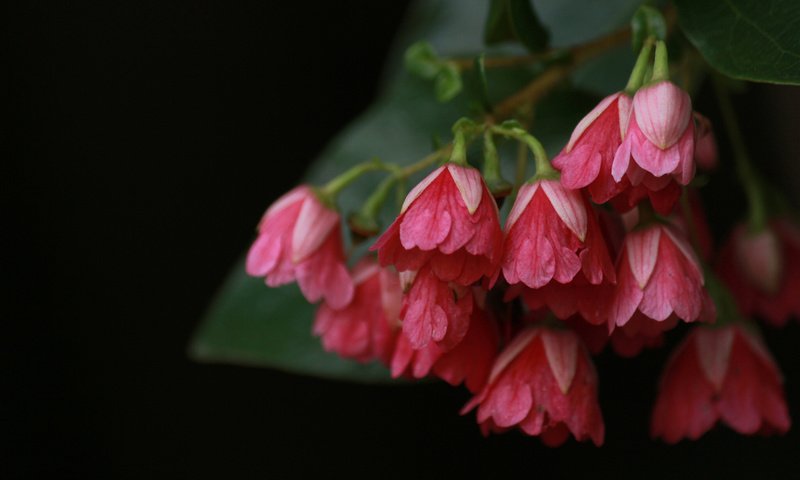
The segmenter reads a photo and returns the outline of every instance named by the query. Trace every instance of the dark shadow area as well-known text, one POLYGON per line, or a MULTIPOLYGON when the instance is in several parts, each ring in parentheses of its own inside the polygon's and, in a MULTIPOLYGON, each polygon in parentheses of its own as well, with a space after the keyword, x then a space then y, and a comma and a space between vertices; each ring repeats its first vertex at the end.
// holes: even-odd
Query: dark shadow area
MULTIPOLYGON (((226 273, 253 237, 255 226, 266 205, 298 182, 306 166, 339 129, 361 112, 375 96, 383 60, 408 2, 346 2, 22 2, 9 10, 9 100, 2 105, 10 124, 1 137, 0 186, 2 218, 0 357, 3 387, 0 410, 5 447, 0 473, 3 478, 163 478, 223 479, 346 474, 354 477, 407 478, 520 475, 553 478, 581 476, 659 478, 692 477, 739 478, 757 473, 764 479, 797 473, 798 428, 781 438, 742 437, 720 427, 696 442, 669 447, 648 439, 647 428, 657 377, 670 348, 652 351, 633 361, 605 354, 597 360, 607 435, 603 449, 571 442, 556 450, 516 433, 482 438, 472 416, 457 415, 468 393, 439 384, 381 387, 335 383, 262 369, 195 364, 185 354, 188 339, 226 273)), ((738 100, 750 144, 786 188, 797 188, 797 90, 759 86, 738 100)), ((784 330, 765 329, 766 339, 785 373, 788 400, 794 420, 800 419, 800 364, 795 353, 800 342, 800 326, 796 321, 784 330)), ((742 204, 739 198, 719 207, 731 218, 742 204)), ((713 101, 698 102, 714 118, 713 101)))

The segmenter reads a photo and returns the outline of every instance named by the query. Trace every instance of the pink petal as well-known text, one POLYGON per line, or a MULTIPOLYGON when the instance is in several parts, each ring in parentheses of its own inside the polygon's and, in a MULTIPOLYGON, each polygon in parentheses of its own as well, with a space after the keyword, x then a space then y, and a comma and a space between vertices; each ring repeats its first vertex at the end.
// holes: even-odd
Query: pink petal
POLYGON ((326 207, 312 195, 306 198, 302 206, 296 222, 292 237, 292 261, 297 263, 305 259, 317 249, 327 238, 331 231, 339 222, 339 214, 326 207))
POLYGON ((648 282, 656 264, 658 257, 659 242, 661 234, 661 228, 655 227, 651 227, 646 229, 638 231, 633 231, 628 233, 625 241, 625 247, 631 271, 636 279, 639 288, 644 289, 648 282))
POLYGON ((560 389, 565 396, 568 393, 576 371, 578 351, 578 338, 571 331, 565 330, 560 331, 547 329, 542 332, 542 340, 544 347, 546 356, 551 370, 556 379, 560 389))
POLYGON ((517 197, 507 219, 505 227, 505 231, 508 232, 526 209, 531 200, 538 189, 541 182, 535 182, 531 184, 526 183, 520 187, 517 197))
POLYGON ((273 203, 264 214, 264 220, 265 220, 296 202, 299 202, 312 195, 311 191, 307 185, 301 185, 296 187, 282 196, 273 203))
POLYGON ((413 188, 406 197, 402 206, 400 214, 404 213, 407 209, 425 190, 433 181, 437 179, 444 169, 446 167, 442 166, 433 171, 413 188))
POLYGON ((671 82, 665 81, 637 90, 633 100, 633 109, 636 122, 649 141, 660 148, 665 149, 675 144, 685 131, 691 119, 691 101, 688 94, 671 82))
POLYGON ((495 390, 492 398, 494 406, 492 417, 498 427, 510 427, 524 420, 530 411, 533 404, 533 400, 531 392, 531 387, 525 383, 518 383, 509 381, 498 386, 495 390))
POLYGON ((783 261, 780 243, 774 231, 770 228, 764 228, 761 232, 750 233, 745 226, 740 226, 734 234, 734 245, 736 253, 737 262, 742 272, 750 283, 763 291, 775 295, 781 286, 783 261))
POLYGON ((256 240, 249 250, 246 259, 246 271, 249 275, 258 277, 267 275, 277 264, 280 260, 282 249, 282 237, 279 235, 261 234, 256 240))
POLYGON ((575 144, 580 138, 588 127, 618 98, 625 94, 620 93, 616 93, 606 97, 579 122, 576 126, 565 149, 566 152, 570 152, 574 148, 575 144))
POLYGON ((561 173, 561 183, 566 187, 572 189, 578 189, 583 188, 589 185, 597 178, 601 168, 602 162, 602 156, 593 145, 586 144, 582 144, 573 150, 568 152, 566 150, 555 157, 552 162, 553 166, 557 168, 561 173))
POLYGON ((516 334, 512 340, 502 351, 497 358, 490 373, 488 383, 492 384, 505 369, 530 343, 540 333, 541 329, 528 328, 516 334))
POLYGON ((400 226, 400 238, 403 248, 407 250, 417 247, 424 251, 433 250, 448 236, 453 222, 449 211, 437 209, 438 203, 431 205, 414 204, 414 209, 407 211, 404 220, 400 226))
POLYGON ((613 178, 616 182, 620 182, 625 175, 629 167, 631 155, 631 136, 629 132, 624 139, 616 151, 613 160, 611 173, 613 178))
POLYGON ((470 167, 464 167, 453 164, 448 164, 447 168, 460 193, 464 203, 470 215, 476 211, 481 202, 483 195, 484 183, 480 173, 477 169, 470 167))
POLYGON ((633 99, 627 95, 620 95, 618 102, 618 108, 620 132, 620 138, 625 139, 633 111, 633 99))
POLYGON ((712 384, 717 392, 721 390, 726 374, 728 370, 729 360, 734 338, 734 331, 730 328, 709 328, 699 327, 694 336, 700 365, 701 369, 710 383, 712 384))
POLYGON ((587 215, 584 203, 579 190, 569 190, 564 188, 558 180, 541 181, 541 187, 548 197, 552 206, 565 225, 579 238, 582 243, 585 240, 587 227, 587 215))

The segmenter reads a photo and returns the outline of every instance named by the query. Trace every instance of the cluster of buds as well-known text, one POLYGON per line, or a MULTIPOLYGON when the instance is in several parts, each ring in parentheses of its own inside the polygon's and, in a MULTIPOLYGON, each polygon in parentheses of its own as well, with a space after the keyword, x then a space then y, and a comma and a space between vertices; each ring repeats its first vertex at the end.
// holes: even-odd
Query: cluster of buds
MULTIPOLYGON (((716 164, 716 146, 708 120, 693 111, 689 94, 669 81, 665 44, 651 40, 644 46, 627 88, 604 99, 576 126, 567 145, 550 163, 540 143, 517 122, 476 124, 465 120, 454 125, 454 139, 440 165, 409 192, 396 218, 371 247, 371 252, 349 269, 343 246, 340 216, 331 195, 346 182, 322 188, 302 186, 286 194, 267 210, 247 259, 247 271, 274 286, 296 281, 308 301, 319 304, 313 329, 326 350, 360 361, 381 360, 395 377, 420 378, 433 375, 453 385, 463 384, 474 395, 462 412, 477 411, 477 420, 484 434, 516 428, 554 447, 572 437, 602 445, 605 428, 597 397, 598 379, 591 357, 607 345, 626 358, 661 343, 664 332, 682 323, 695 323, 665 368, 652 420, 652 434, 669 442, 698 437, 720 420, 741 433, 786 432, 790 423, 777 367, 754 327, 709 291, 707 265, 714 255, 701 207, 689 188, 697 168, 716 164), (537 167, 534 176, 516 188, 513 204, 502 225, 498 199, 509 190, 499 176, 494 136, 515 140, 530 151, 537 167), (467 163, 467 144, 479 138, 484 142, 484 172, 467 163)), ((719 256, 719 273, 734 292, 741 312, 762 315, 777 325, 800 312, 800 235, 789 223, 777 221, 756 232, 741 226, 719 256)), ((387 183, 378 190, 384 198, 387 183)))

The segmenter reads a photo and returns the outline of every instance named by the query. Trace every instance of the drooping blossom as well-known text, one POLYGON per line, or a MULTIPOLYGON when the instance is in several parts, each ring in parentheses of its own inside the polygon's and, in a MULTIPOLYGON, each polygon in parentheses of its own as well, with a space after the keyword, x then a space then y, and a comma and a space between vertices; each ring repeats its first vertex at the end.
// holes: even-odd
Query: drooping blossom
POLYGON ((499 223, 497 206, 477 169, 449 163, 434 171, 412 189, 406 198, 399 216, 371 248, 377 251, 382 265, 394 265, 399 271, 418 270, 428 263, 438 279, 466 285, 472 284, 483 276, 492 277, 497 273, 502 255, 503 235, 499 223))
POLYGON ((698 167, 703 170, 710 171, 715 169, 718 165, 718 148, 712 125, 708 118, 694 111, 694 119, 696 123, 695 161, 698 167))
POLYGON ((703 288, 704 278, 698 261, 683 234, 670 225, 655 223, 629 231, 618 260, 617 273, 617 284, 609 307, 609 323, 611 327, 625 325, 637 311, 656 321, 664 321, 674 314, 683 321, 690 322, 697 320, 709 305, 708 295, 703 288))
POLYGON ((800 230, 792 223, 783 219, 770 222, 761 232, 750 232, 745 225, 737 226, 720 252, 717 267, 719 275, 729 288, 743 314, 760 316, 775 326, 784 326, 791 317, 800 318, 800 230))
POLYGON ((396 378, 405 375, 415 378, 423 378, 432 373, 454 386, 463 383, 473 393, 480 391, 484 386, 497 353, 499 338, 496 324, 481 307, 475 306, 472 313, 468 331, 462 341, 451 350, 445 351, 432 341, 423 348, 414 350, 405 335, 399 335, 391 364, 392 377, 396 378))
POLYGON ((632 106, 631 99, 626 93, 619 92, 605 98, 588 114, 576 126, 567 145, 553 160, 553 166, 560 170, 562 184, 569 189, 580 189, 585 188, 595 203, 604 203, 617 195, 629 186, 627 179, 614 180, 611 173, 614 156, 624 137, 627 129, 632 106))
POLYGON ((278 199, 265 213, 258 227, 258 237, 248 252, 245 269, 250 276, 264 276, 267 285, 273 287, 296 281, 307 300, 313 303, 323 299, 331 308, 338 309, 348 304, 353 296, 354 286, 346 267, 341 235, 339 214, 322 203, 309 186, 299 186, 278 199))
POLYGON ((687 185, 694 176, 695 170, 694 154, 695 143, 691 101, 687 93, 669 81, 661 81, 638 90, 633 99, 632 112, 625 137, 614 157, 612 168, 612 177, 619 182, 626 176, 633 186, 644 184, 650 191, 658 191, 666 187, 673 178, 682 185, 687 185))
POLYGON ((516 426, 528 435, 540 436, 545 445, 554 446, 562 444, 571 434, 579 441, 590 439, 599 447, 604 441, 604 425, 597 399, 597 376, 588 354, 576 334, 568 330, 554 329, 539 326, 522 330, 500 354, 494 364, 487 385, 463 409, 462 414, 477 407, 477 420, 484 434, 503 431, 516 426))
POLYGON ((603 236, 592 208, 577 190, 566 189, 558 180, 539 180, 522 186, 507 220, 502 267, 504 276, 509 284, 522 283, 535 290, 554 282, 567 285, 580 273, 589 284, 595 285, 605 281, 614 281, 615 274, 603 236))
POLYGON ((766 347, 757 335, 742 325, 730 324, 723 327, 695 327, 673 354, 664 370, 651 422, 651 434, 669 443, 675 443, 684 438, 695 440, 713 427, 718 420, 741 434, 761 434, 784 433, 790 428, 790 420, 783 392, 781 374, 766 347))
POLYGON ((402 320, 403 334, 413 349, 422 349, 433 341, 443 350, 450 350, 462 341, 469 328, 471 314, 473 310, 473 294, 468 288, 444 281, 437 277, 431 268, 426 266, 414 276, 412 285, 403 298, 400 316, 402 320))
POLYGON ((625 326, 609 331, 606 325, 598 325, 589 323, 583 318, 576 315, 564 320, 578 335, 593 355, 599 354, 609 344, 615 353, 621 357, 630 358, 637 356, 645 349, 660 347, 663 343, 663 332, 672 328, 677 324, 677 318, 673 316, 665 322, 654 322, 638 312, 625 326))
POLYGON ((352 301, 342 309, 335 310, 323 302, 318 308, 313 327, 313 334, 320 336, 324 349, 346 358, 351 358, 363 362, 377 359, 388 365, 391 359, 400 327, 400 312, 402 291, 397 273, 389 268, 382 268, 373 260, 368 258, 360 262, 354 269, 352 273, 355 291, 352 301))
MULTIPOLYGON (((614 198, 611 202, 612 206, 618 211, 623 213, 629 211, 634 208, 642 201, 648 199, 653 208, 656 212, 665 216, 670 214, 674 209, 682 193, 682 188, 673 178, 663 178, 659 180, 650 180, 628 188, 614 198)), ((644 178, 651 178, 650 174, 646 174, 644 178)))

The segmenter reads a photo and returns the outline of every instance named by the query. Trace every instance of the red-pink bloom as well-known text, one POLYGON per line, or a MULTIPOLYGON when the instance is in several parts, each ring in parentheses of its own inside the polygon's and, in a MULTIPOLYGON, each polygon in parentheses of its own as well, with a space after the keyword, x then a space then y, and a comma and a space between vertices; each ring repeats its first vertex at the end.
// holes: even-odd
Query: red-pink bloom
POLYGON ((502 255, 503 234, 499 224, 497 205, 479 173, 475 168, 448 163, 433 172, 415 187, 409 193, 396 220, 377 241, 372 249, 377 250, 382 265, 394 265, 399 271, 418 270, 429 263, 433 271, 441 280, 454 282, 464 285, 472 284, 483 276, 492 277, 496 274, 502 255))
POLYGON ((614 329, 610 334, 606 325, 598 325, 592 324, 580 317, 576 316, 571 317, 565 321, 582 340, 592 354, 599 354, 609 342, 616 355, 629 358, 637 356, 644 348, 657 348, 663 344, 663 332, 674 327, 677 322, 677 317, 673 316, 665 322, 655 322, 638 312, 624 327, 614 329))
POLYGON ((258 227, 259 235, 249 250, 246 261, 246 272, 253 276, 264 276, 267 285, 273 287, 296 281, 307 300, 312 303, 324 299, 329 306, 335 309, 342 308, 352 300, 354 288, 346 267, 341 235, 339 214, 323 205, 308 186, 298 186, 277 200, 265 213, 258 227))
POLYGON ((701 169, 709 171, 715 169, 718 165, 718 149, 716 140, 710 120, 697 112, 694 112, 694 118, 697 125, 696 132, 695 155, 695 162, 701 169))
POLYGON ((663 373, 651 424, 651 435, 672 444, 683 438, 696 439, 709 430, 720 420, 741 434, 757 434, 785 433, 790 428, 790 420, 784 397, 781 374, 766 347, 757 335, 740 325, 730 325, 723 327, 698 327, 693 329, 671 357, 663 373))
POLYGON ((721 250, 717 270, 721 278, 725 281, 743 313, 750 315, 757 315, 777 326, 785 325, 790 317, 800 317, 800 230, 793 224, 783 219, 772 222, 759 233, 750 233, 745 225, 737 225, 726 244, 721 250))
POLYGON ((694 152, 695 143, 691 101, 687 93, 669 81, 663 81, 639 89, 634 96, 631 117, 626 135, 615 155, 612 168, 612 177, 619 182, 626 176, 633 186, 644 184, 649 190, 656 191, 661 190, 674 177, 681 185, 687 185, 695 175, 694 152))
MULTIPOLYGON (((665 216, 670 214, 674 209, 682 193, 682 187, 673 179, 667 177, 665 182, 659 179, 657 182, 648 181, 628 188, 612 200, 612 204, 617 211, 624 212, 629 211, 635 207, 644 199, 648 199, 656 212, 665 216)), ((649 174, 645 174, 645 179, 655 178, 649 174)))
POLYGON ((374 260, 366 259, 358 264, 353 271, 355 291, 352 301, 342 309, 335 310, 323 302, 318 308, 313 327, 314 334, 320 336, 325 350, 334 352, 343 357, 356 359, 363 362, 376 359, 388 365, 391 359, 400 325, 399 315, 400 311, 402 291, 397 273, 389 269, 382 269, 374 260))
POLYGON ((604 425, 597 399, 597 376, 588 354, 576 334, 568 330, 559 330, 542 327, 533 327, 519 332, 497 359, 492 369, 487 386, 463 408, 462 414, 478 406, 477 419, 483 432, 500 431, 516 426, 529 435, 541 436, 543 442, 550 446, 556 446, 566 441, 570 433, 579 441, 590 439, 598 446, 604 442, 604 425))
POLYGON ((477 307, 473 309, 468 331, 460 343, 449 351, 445 351, 433 342, 421 349, 414 350, 405 335, 398 336, 396 348, 391 363, 392 376, 396 378, 405 374, 419 379, 427 376, 430 372, 454 386, 463 383, 473 393, 478 393, 484 386, 497 353, 499 338, 496 324, 483 309, 477 307))
POLYGON ((603 236, 592 208, 578 191, 564 188, 558 180, 540 180, 522 186, 506 223, 506 236, 504 246, 503 273, 509 284, 522 283, 531 288, 540 288, 554 281, 563 284, 570 283, 580 271, 587 282, 595 285, 605 281, 614 281, 614 271, 603 236))
POLYGON ((580 277, 576 277, 576 280, 565 285, 552 283, 538 289, 520 288, 513 286, 507 291, 505 299, 509 300, 520 294, 526 306, 532 310, 546 308, 558 318, 564 320, 578 313, 585 320, 594 325, 607 324, 609 299, 613 294, 614 286, 608 283, 593 285, 580 277))
POLYGON ((621 92, 606 97, 588 114, 576 126, 567 145, 558 156, 553 159, 553 166, 561 171, 561 181, 566 188, 573 189, 586 188, 595 203, 601 204, 606 202, 627 188, 628 184, 626 179, 615 180, 611 174, 612 164, 614 156, 626 133, 631 111, 631 98, 621 92))
POLYGON ((429 267, 425 267, 414 276, 412 286, 403 298, 400 315, 404 333, 413 349, 422 349, 433 341, 444 350, 452 349, 463 339, 469 328, 470 318, 473 308, 473 300, 472 293, 469 289, 440 280, 429 267))
POLYGON ((700 317, 707 302, 707 294, 703 288, 704 278, 698 261, 683 235, 672 226, 655 223, 628 233, 618 260, 617 285, 609 309, 609 326, 623 326, 631 319, 637 310, 653 320, 664 321, 673 314, 687 322, 695 321, 700 317))

